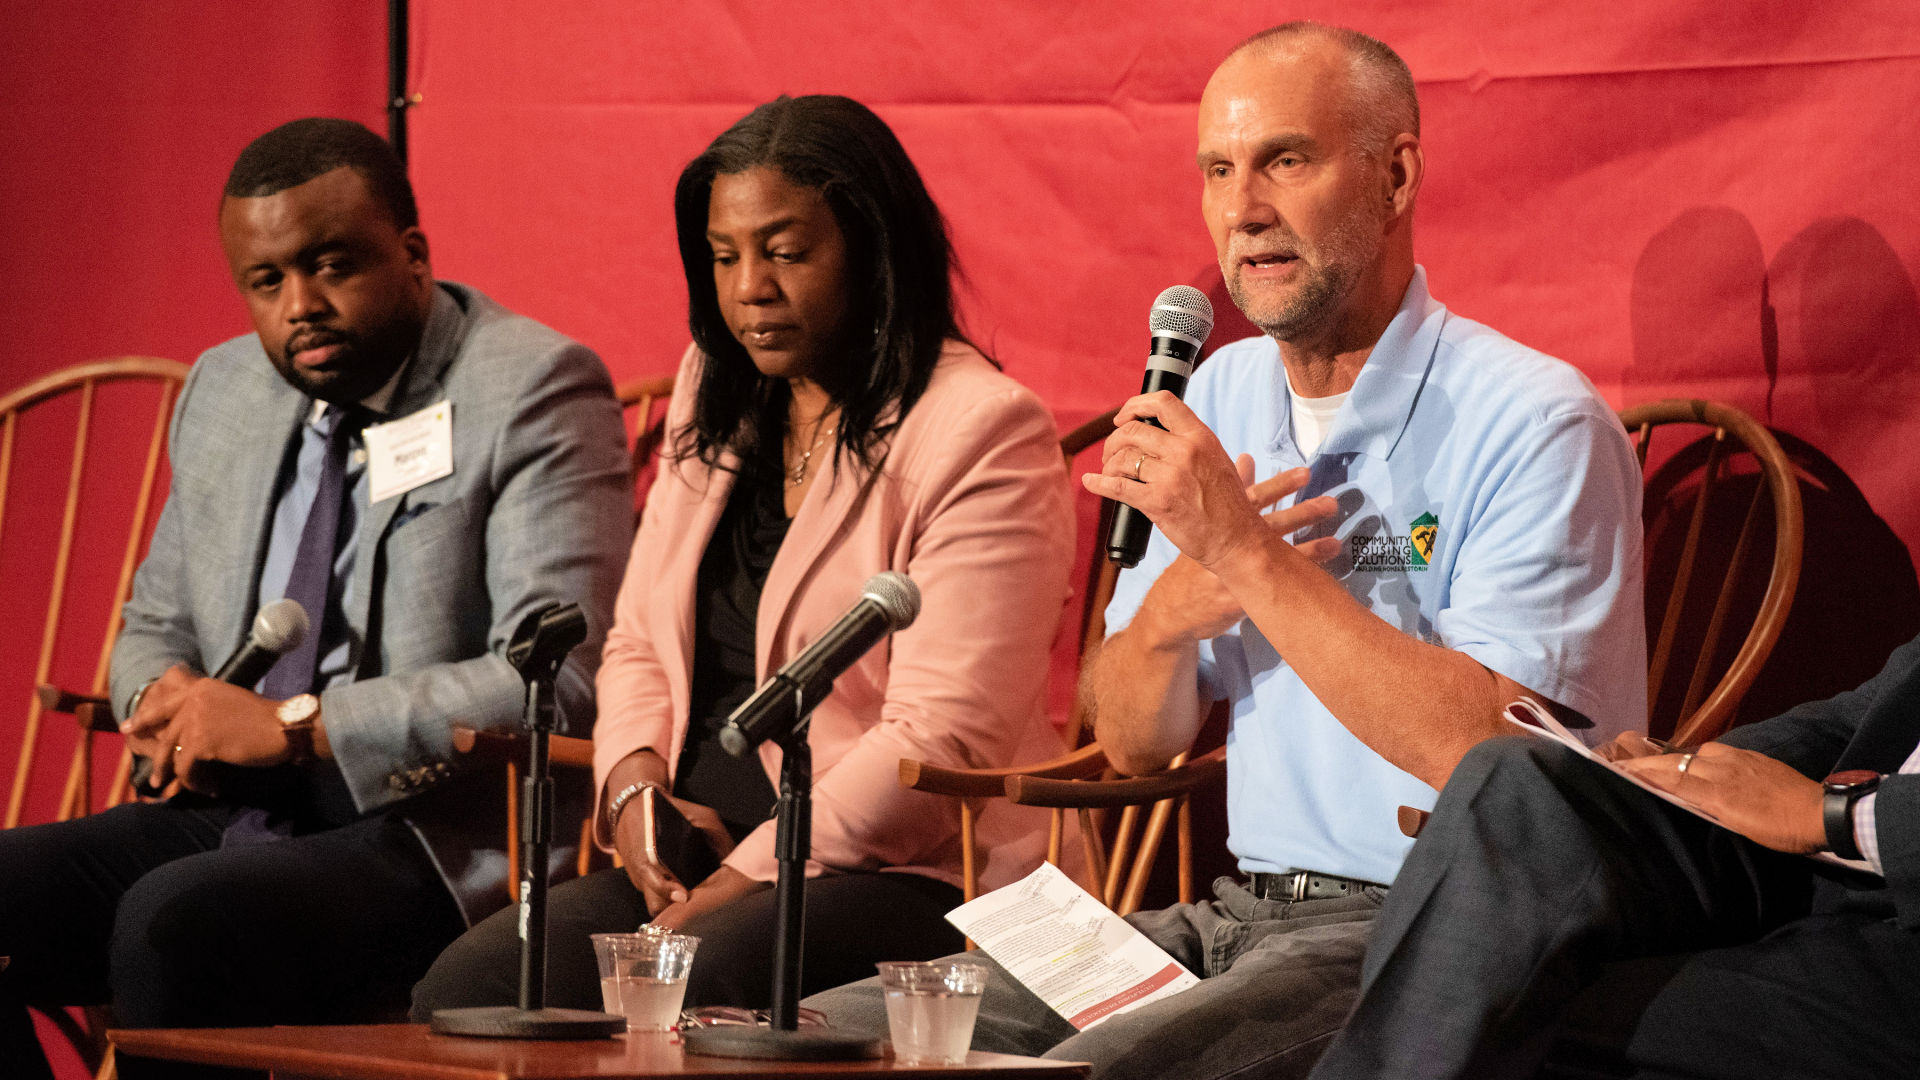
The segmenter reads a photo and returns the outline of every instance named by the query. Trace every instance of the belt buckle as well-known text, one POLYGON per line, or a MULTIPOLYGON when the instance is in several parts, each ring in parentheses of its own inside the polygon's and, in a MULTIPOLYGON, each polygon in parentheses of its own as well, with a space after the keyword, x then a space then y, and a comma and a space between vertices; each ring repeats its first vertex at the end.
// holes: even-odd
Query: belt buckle
POLYGON ((1285 875, 1288 890, 1285 899, 1294 902, 1303 901, 1308 898, 1309 880, 1312 875, 1309 871, 1297 870, 1285 875))

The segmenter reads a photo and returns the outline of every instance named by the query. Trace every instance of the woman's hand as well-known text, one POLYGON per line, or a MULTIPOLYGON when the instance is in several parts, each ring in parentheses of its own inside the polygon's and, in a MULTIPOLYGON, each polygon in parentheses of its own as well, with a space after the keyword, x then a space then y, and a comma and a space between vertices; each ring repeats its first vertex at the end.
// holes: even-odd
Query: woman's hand
MULTIPOLYGON (((650 915, 657 915, 670 905, 687 901, 689 897, 687 886, 663 863, 650 856, 648 837, 646 831, 648 823, 638 804, 645 795, 634 798, 622 812, 615 828, 615 844, 630 880, 645 899, 650 915)), ((703 805, 665 795, 665 785, 660 785, 653 797, 669 802, 678 809, 717 855, 723 858, 734 848, 734 841, 715 811, 703 805)))
POLYGON ((754 880, 729 867, 723 866, 682 900, 654 913, 650 925, 678 932, 696 917, 719 910, 740 898, 771 888, 772 883, 754 880))
MULTIPOLYGON (((623 805, 619 818, 612 823, 614 845, 630 880, 642 895, 651 914, 675 901, 674 892, 679 886, 669 871, 647 857, 647 840, 638 806, 639 796, 634 796, 623 805)), ((613 796, 635 784, 653 784, 662 795, 668 790, 669 778, 665 761, 652 749, 643 749, 630 754, 613 767, 602 791, 603 802, 595 810, 604 815, 613 796)))

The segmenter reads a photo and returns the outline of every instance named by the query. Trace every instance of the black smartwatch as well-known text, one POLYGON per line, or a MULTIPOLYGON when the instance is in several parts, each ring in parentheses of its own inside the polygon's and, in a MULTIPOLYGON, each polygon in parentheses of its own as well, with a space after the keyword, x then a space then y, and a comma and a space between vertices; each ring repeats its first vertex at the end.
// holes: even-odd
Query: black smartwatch
POLYGON ((1883 776, 1870 770, 1847 770, 1830 774, 1824 782, 1823 818, 1828 850, 1842 858, 1857 860, 1863 857, 1858 847, 1853 824, 1852 808, 1860 798, 1876 790, 1883 776))

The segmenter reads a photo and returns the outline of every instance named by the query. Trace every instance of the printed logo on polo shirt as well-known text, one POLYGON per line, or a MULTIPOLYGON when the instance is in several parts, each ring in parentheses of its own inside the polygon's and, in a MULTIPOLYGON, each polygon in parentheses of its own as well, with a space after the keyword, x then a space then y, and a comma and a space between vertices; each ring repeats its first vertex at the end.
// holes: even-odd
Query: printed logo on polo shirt
POLYGON ((1430 512, 1421 515, 1410 523, 1407 534, 1400 536, 1352 536, 1349 540, 1349 551, 1353 570, 1357 572, 1379 573, 1398 572, 1423 572, 1428 569, 1436 545, 1439 526, 1439 519, 1430 512))
POLYGON ((1411 542, 1413 563, 1415 568, 1423 570, 1428 566, 1435 546, 1439 524, 1438 518, 1430 512, 1422 514, 1411 523, 1409 537, 1411 542))

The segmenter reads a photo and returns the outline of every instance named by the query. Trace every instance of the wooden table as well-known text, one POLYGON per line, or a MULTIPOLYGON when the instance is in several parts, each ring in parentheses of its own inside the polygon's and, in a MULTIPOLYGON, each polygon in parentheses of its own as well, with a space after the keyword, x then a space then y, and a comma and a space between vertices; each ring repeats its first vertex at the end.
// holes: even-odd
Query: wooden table
POLYGON ((109 1041, 122 1053, 183 1062, 274 1070, 276 1080, 305 1077, 351 1080, 625 1080, 687 1076, 724 1080, 802 1077, 806 1080, 864 1080, 876 1074, 924 1075, 930 1080, 1085 1080, 1090 1068, 1086 1065, 973 1051, 961 1066, 905 1066, 888 1059, 850 1062, 775 1062, 684 1054, 677 1035, 633 1033, 621 1038, 581 1041, 541 1041, 452 1037, 433 1034, 425 1025, 357 1025, 212 1029, 124 1029, 108 1031, 109 1041))

